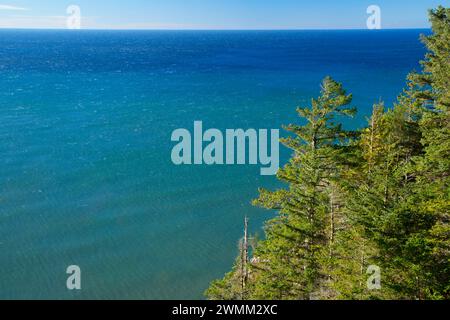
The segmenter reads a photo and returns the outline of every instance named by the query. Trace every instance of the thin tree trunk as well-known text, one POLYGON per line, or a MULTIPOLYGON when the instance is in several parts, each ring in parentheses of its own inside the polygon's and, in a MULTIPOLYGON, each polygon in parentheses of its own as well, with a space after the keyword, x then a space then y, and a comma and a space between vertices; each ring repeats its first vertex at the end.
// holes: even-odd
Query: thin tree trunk
POLYGON ((242 284, 241 282, 242 290, 242 299, 245 300, 245 295, 246 287, 248 279, 248 244, 249 246, 248 237, 248 219, 249 218, 245 217, 244 222, 244 237, 241 252, 242 250, 241 263, 241 274, 242 284))

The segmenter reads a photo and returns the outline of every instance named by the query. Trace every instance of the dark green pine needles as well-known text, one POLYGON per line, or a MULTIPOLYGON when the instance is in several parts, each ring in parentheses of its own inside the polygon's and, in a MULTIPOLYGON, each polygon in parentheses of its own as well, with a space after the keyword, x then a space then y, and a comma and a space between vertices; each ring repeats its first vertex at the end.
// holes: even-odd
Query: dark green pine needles
POLYGON ((428 50, 420 72, 409 74, 406 88, 392 108, 388 109, 381 102, 374 105, 372 114, 365 129, 356 132, 346 131, 338 121, 354 115, 356 111, 351 105, 352 95, 346 93, 342 85, 328 77, 323 80, 319 97, 311 100, 310 106, 297 108, 304 125, 290 125, 285 128, 290 134, 281 142, 293 151, 288 165, 278 171, 278 179, 286 184, 286 188, 274 191, 261 189, 259 198, 254 201, 254 205, 272 210, 278 215, 266 223, 265 238, 253 244, 253 251, 240 245, 240 255, 233 269, 224 279, 213 282, 205 294, 212 299, 450 299, 450 29, 450 9, 440 7, 430 12, 433 34, 422 39, 428 50), (242 257, 250 251, 252 256, 242 257))

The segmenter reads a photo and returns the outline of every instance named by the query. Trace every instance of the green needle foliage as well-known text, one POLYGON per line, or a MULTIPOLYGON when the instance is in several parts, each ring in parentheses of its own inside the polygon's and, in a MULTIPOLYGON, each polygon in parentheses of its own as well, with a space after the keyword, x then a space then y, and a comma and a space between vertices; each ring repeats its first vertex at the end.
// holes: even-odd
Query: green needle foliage
POLYGON ((344 130, 341 125, 334 122, 338 116, 352 116, 356 110, 348 105, 352 102, 352 95, 347 95, 341 84, 328 77, 322 83, 321 97, 312 100, 310 107, 300 108, 296 111, 306 122, 304 126, 290 125, 285 128, 294 135, 281 141, 293 151, 293 156, 289 163, 278 172, 278 178, 289 185, 289 189, 272 192, 261 189, 259 198, 253 204, 269 209, 278 210, 279 216, 269 223, 267 229, 267 240, 260 245, 254 254, 264 262, 255 266, 257 270, 255 273, 262 285, 256 288, 253 297, 263 299, 269 292, 271 298, 284 298, 309 299, 316 293, 327 276, 324 272, 321 261, 329 255, 328 246, 331 238, 329 206, 334 182, 338 177, 339 160, 347 145, 352 133, 344 130))
POLYGON ((288 187, 274 191, 261 189, 259 198, 253 204, 277 212, 276 217, 266 223, 264 239, 257 242, 249 257, 242 258, 242 250, 234 268, 224 279, 213 282, 206 293, 209 299, 441 299, 450 299, 450 23, 450 8, 439 7, 430 11, 433 34, 422 39, 428 50, 421 71, 409 74, 406 88, 390 110, 381 103, 375 104, 366 128, 357 132, 345 130, 339 120, 355 114, 355 108, 351 107, 352 95, 346 93, 341 84, 328 77, 323 80, 319 97, 311 100, 311 105, 296 110, 303 121, 303 125, 289 125, 285 129, 291 134, 281 142, 293 151, 288 164, 278 172, 278 178, 288 187), (381 271, 381 287, 371 287, 368 271, 374 266, 381 271))

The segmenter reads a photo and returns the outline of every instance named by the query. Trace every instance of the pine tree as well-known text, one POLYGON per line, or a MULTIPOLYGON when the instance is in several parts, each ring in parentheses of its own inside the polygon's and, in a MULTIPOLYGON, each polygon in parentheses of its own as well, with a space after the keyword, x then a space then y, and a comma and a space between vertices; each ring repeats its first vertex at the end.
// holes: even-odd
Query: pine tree
MULTIPOLYGON (((450 9, 441 7, 430 12, 433 34, 422 38, 428 50, 426 57, 422 63, 423 69, 420 73, 414 73, 409 77, 411 89, 412 104, 419 106, 420 114, 417 123, 421 138, 419 152, 412 154, 412 161, 404 169, 407 183, 403 188, 403 195, 392 214, 395 219, 395 226, 403 231, 395 243, 395 257, 405 271, 406 276, 403 282, 397 284, 398 291, 407 294, 409 298, 424 299, 442 299, 450 297, 450 182, 450 53, 450 9)), ((405 142, 409 142, 414 135, 409 133, 405 142)), ((401 105, 396 109, 402 109, 401 105)))
MULTIPOLYGON (((372 263, 377 251, 373 243, 367 240, 364 234, 364 230, 356 221, 354 212, 359 212, 359 201, 356 210, 351 200, 353 196, 360 200, 362 189, 371 190, 372 183, 369 178, 371 174, 381 162, 383 139, 382 132, 384 111, 384 103, 374 104, 372 117, 368 119, 368 128, 362 131, 358 140, 353 142, 354 149, 345 154, 348 166, 340 170, 340 179, 337 185, 341 196, 340 207, 340 219, 336 226, 336 238, 334 244, 334 255, 328 265, 331 280, 328 285, 334 294, 333 299, 360 299, 375 298, 367 289, 367 279, 366 270, 372 263), (356 189, 359 193, 355 194, 356 189)), ((361 218, 358 213, 356 218, 361 218)))
POLYGON ((416 88, 415 98, 422 103, 424 111, 420 124, 420 129, 423 137, 424 155, 415 159, 414 173, 415 181, 413 186, 414 196, 410 199, 408 208, 420 213, 426 220, 426 228, 422 227, 419 234, 409 239, 408 246, 409 250, 414 253, 411 258, 411 264, 417 271, 416 294, 418 298, 449 299, 450 294, 450 152, 450 8, 440 7, 430 12, 433 34, 422 38, 429 51, 422 63, 423 71, 410 77, 416 88))
POLYGON ((369 127, 362 133, 359 145, 362 159, 356 176, 347 181, 349 190, 346 205, 352 227, 360 231, 356 236, 362 238, 366 248, 370 248, 370 251, 364 250, 366 265, 371 264, 379 266, 383 272, 384 283, 382 291, 366 292, 366 298, 408 298, 409 295, 402 296, 396 295, 398 283, 403 283, 405 278, 411 278, 405 270, 402 246, 408 231, 407 226, 403 225, 398 214, 399 209, 410 195, 409 179, 405 169, 411 161, 411 155, 416 153, 419 146, 411 142, 419 140, 414 137, 414 126, 410 125, 409 115, 401 106, 385 112, 383 104, 375 105, 372 117, 369 121, 369 127))
POLYGON ((277 216, 266 224, 266 237, 252 250, 254 257, 248 262, 248 252, 243 245, 234 268, 223 280, 214 282, 208 292, 208 297, 215 299, 450 299, 450 20, 450 9, 440 7, 429 12, 434 34, 422 38, 429 51, 422 63, 423 70, 408 77, 407 86, 392 109, 387 109, 382 102, 374 106, 367 128, 357 133, 345 130, 337 121, 340 117, 354 115, 355 109, 348 106, 352 100, 340 84, 328 77, 323 82, 320 97, 312 100, 311 106, 298 109, 298 113, 305 121, 305 125, 290 125, 285 128, 293 135, 281 141, 294 152, 289 162, 278 174, 278 178, 289 186, 274 192, 261 189, 259 198, 253 204, 278 212, 277 216), (380 266, 382 273, 382 290, 369 290, 366 284, 367 279, 366 270, 369 265, 380 266))
POLYGON ((262 262, 255 267, 257 284, 254 293, 254 298, 265 299, 311 299, 320 297, 321 283, 329 279, 322 264, 330 257, 330 240, 334 236, 332 226, 331 186, 337 175, 339 159, 353 133, 344 130, 336 121, 338 116, 353 116, 356 110, 348 105, 352 102, 352 95, 348 95, 339 83, 328 77, 322 83, 321 97, 312 100, 311 106, 297 109, 298 114, 307 121, 304 126, 290 125, 285 128, 294 135, 281 141, 293 151, 292 159, 278 174, 278 178, 289 185, 289 189, 284 189, 273 192, 261 189, 259 198, 253 204, 269 209, 279 211, 279 216, 268 223, 266 230, 267 238, 258 248, 255 254, 262 262))
POLYGON ((449 176, 450 142, 448 101, 449 93, 450 66, 449 10, 441 7, 430 13, 434 34, 423 38, 429 50, 423 65, 423 72, 410 75, 407 89, 399 99, 399 103, 393 109, 384 114, 381 119, 381 143, 378 155, 378 161, 374 161, 370 146, 370 137, 363 135, 361 149, 370 156, 365 159, 369 169, 365 174, 365 183, 359 184, 354 190, 354 194, 348 200, 348 206, 353 212, 355 223, 362 226, 365 238, 376 244, 378 255, 375 260, 382 268, 385 280, 384 291, 385 297, 413 299, 440 299, 449 297, 450 278, 449 267, 449 234, 449 176))

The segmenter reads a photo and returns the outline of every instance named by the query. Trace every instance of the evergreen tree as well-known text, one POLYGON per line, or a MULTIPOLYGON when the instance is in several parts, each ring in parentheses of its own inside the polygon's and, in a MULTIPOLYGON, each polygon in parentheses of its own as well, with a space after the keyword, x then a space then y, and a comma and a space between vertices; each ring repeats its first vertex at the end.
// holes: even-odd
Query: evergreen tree
MULTIPOLYGON (((348 166, 340 170, 340 179, 337 185, 341 196, 340 221, 336 226, 337 232, 334 247, 335 254, 328 265, 331 278, 329 285, 335 294, 333 298, 338 299, 362 299, 373 298, 373 294, 367 290, 367 280, 366 269, 372 264, 377 251, 374 244, 364 236, 364 229, 356 221, 354 213, 359 211, 359 201, 356 210, 351 200, 353 196, 360 199, 362 189, 371 190, 373 183, 369 180, 370 175, 381 162, 383 138, 382 134, 384 110, 384 104, 374 104, 372 116, 368 121, 369 127, 361 132, 358 139, 353 144, 356 149, 346 153, 348 166), (354 194, 357 189, 358 194, 354 194)), ((361 209, 371 212, 369 208, 365 207, 361 209)), ((356 214, 356 218, 360 218, 360 214, 356 214)))
MULTIPOLYGON (((394 109, 384 114, 381 119, 381 144, 379 148, 378 161, 373 162, 373 155, 365 159, 370 170, 362 171, 365 183, 358 184, 348 202, 348 206, 353 212, 355 222, 363 227, 365 237, 376 244, 378 255, 376 261, 382 268, 385 280, 384 290, 388 297, 415 299, 432 299, 448 298, 450 281, 449 266, 449 247, 449 172, 450 158, 448 96, 450 41, 449 35, 450 27, 448 16, 449 10, 441 7, 430 13, 434 34, 423 38, 429 50, 423 65, 424 69, 422 73, 414 73, 409 78, 408 88, 400 98, 394 109)), ((362 135, 362 153, 371 154, 370 137, 362 135)))
POLYGON ((440 7, 430 12, 433 34, 422 38, 429 51, 422 63, 423 71, 410 77, 416 88, 415 98, 423 105, 423 116, 419 123, 423 139, 424 155, 415 158, 415 164, 412 169, 415 179, 413 186, 413 197, 409 199, 407 208, 416 214, 420 214, 426 223, 418 230, 417 235, 408 240, 408 248, 411 253, 411 265, 417 272, 416 294, 419 298, 450 299, 450 152, 450 8, 440 7))
POLYGON ((254 297, 260 299, 310 299, 320 297, 321 284, 329 278, 322 265, 330 256, 330 244, 334 236, 334 227, 332 227, 334 205, 330 205, 332 198, 333 181, 338 177, 338 163, 352 133, 344 130, 336 121, 339 116, 353 116, 356 110, 348 105, 352 102, 352 95, 348 95, 341 85, 327 76, 322 83, 321 97, 312 100, 310 107, 298 108, 298 114, 307 121, 305 125, 290 125, 285 128, 294 135, 281 141, 293 151, 293 156, 289 163, 278 172, 278 178, 289 185, 289 189, 284 189, 273 192, 260 189, 260 197, 254 203, 259 206, 279 212, 279 216, 268 223, 266 230, 267 238, 257 249, 255 254, 262 261, 253 268, 256 269, 257 285, 254 292, 254 297))
POLYGON ((387 110, 382 103, 375 104, 367 128, 357 133, 345 130, 337 121, 341 116, 352 116, 356 109, 349 107, 352 100, 340 84, 328 77, 323 80, 320 98, 312 99, 311 106, 298 109, 298 113, 306 122, 302 125, 289 125, 286 129, 293 135, 281 141, 294 152, 289 162, 278 174, 279 179, 288 184, 288 188, 273 192, 261 189, 259 198, 253 204, 278 212, 277 216, 266 224, 266 237, 252 250, 254 257, 249 261, 247 246, 241 246, 240 255, 233 270, 223 280, 214 282, 206 294, 213 299, 450 299, 450 20, 450 9, 440 7, 429 12, 434 34, 422 38, 428 50, 421 72, 412 73, 408 78, 407 86, 392 109, 387 110), (366 268, 372 264, 382 268, 382 290, 370 290, 367 285, 366 268))

